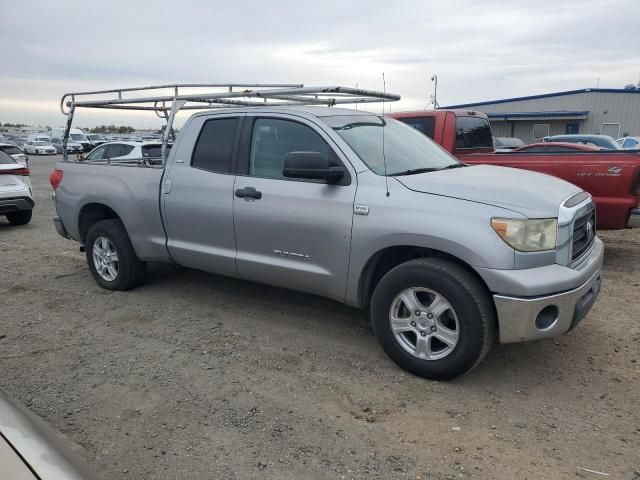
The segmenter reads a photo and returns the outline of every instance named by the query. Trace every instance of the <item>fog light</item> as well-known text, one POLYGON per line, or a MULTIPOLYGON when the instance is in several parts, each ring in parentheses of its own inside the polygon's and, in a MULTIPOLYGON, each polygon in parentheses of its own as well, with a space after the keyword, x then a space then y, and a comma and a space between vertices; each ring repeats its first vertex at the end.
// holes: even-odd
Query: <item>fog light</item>
POLYGON ((541 330, 545 330, 553 326, 557 322, 558 318, 558 307, 554 305, 548 305, 539 312, 536 318, 535 323, 536 327, 541 330))

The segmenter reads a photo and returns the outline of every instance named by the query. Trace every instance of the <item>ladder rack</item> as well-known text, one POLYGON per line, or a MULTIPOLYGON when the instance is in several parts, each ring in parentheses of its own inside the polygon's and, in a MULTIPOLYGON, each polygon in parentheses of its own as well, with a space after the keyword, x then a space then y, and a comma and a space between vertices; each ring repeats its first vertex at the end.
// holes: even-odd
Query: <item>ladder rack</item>
POLYGON ((331 107, 336 105, 396 101, 401 99, 399 95, 356 88, 336 86, 306 87, 301 84, 248 84, 231 83, 227 84, 174 84, 69 93, 63 95, 60 102, 60 111, 68 117, 63 140, 63 156, 67 160, 66 145, 75 109, 82 108, 140 111, 152 111, 159 117, 166 120, 162 150, 163 164, 166 160, 167 145, 175 116, 180 110, 196 110, 230 108, 240 106, 263 106, 314 105, 331 107))

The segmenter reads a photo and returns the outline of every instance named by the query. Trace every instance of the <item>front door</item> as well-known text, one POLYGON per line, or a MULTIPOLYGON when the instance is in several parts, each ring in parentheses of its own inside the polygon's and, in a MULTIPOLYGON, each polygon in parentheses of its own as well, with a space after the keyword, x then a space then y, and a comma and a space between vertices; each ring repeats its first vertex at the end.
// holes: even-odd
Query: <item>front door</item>
POLYGON ((173 258, 182 265, 236 277, 235 255, 236 251, 233 221, 233 190, 235 175, 235 153, 243 115, 229 115, 197 116, 191 119, 178 145, 174 145, 173 160, 163 179, 161 198, 164 202, 164 218, 168 239, 168 248, 173 258))
POLYGON ((277 114, 265 116, 247 114, 240 149, 238 175, 236 179, 234 199, 234 212, 237 247, 237 264, 239 275, 244 278, 344 300, 349 259, 353 208, 356 186, 355 174, 346 159, 337 154, 331 138, 306 119, 292 115, 277 114), (294 151, 316 151, 328 156, 331 161, 345 166, 350 173, 338 185, 319 181, 285 178, 282 173, 286 154, 294 151))

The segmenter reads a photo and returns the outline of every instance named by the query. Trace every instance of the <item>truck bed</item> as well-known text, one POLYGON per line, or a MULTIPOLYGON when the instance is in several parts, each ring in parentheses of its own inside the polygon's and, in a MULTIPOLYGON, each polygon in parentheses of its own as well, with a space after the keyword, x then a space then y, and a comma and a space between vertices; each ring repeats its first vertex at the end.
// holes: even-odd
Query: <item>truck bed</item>
POLYGON ((93 203, 105 205, 118 212, 128 232, 135 251, 140 258, 147 261, 166 261, 170 259, 166 246, 166 236, 160 210, 160 191, 164 168, 160 166, 143 166, 136 162, 82 162, 69 161, 57 163, 56 168, 64 171, 64 180, 57 191, 57 205, 58 213, 70 236, 79 241, 83 241, 80 225, 82 221, 82 213, 86 213, 93 203), (83 192, 83 205, 79 204, 79 192, 83 192))

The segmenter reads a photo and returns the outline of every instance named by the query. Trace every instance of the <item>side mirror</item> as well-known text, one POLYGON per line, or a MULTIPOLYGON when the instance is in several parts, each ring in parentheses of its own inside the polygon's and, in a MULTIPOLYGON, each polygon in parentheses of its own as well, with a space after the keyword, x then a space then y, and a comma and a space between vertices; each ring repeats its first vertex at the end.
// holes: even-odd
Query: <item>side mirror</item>
POLYGON ((345 173, 344 167, 340 166, 330 165, 328 158, 320 152, 305 151, 289 152, 285 159, 283 175, 288 178, 313 179, 318 179, 325 180, 329 183, 335 183, 344 177, 345 173))

